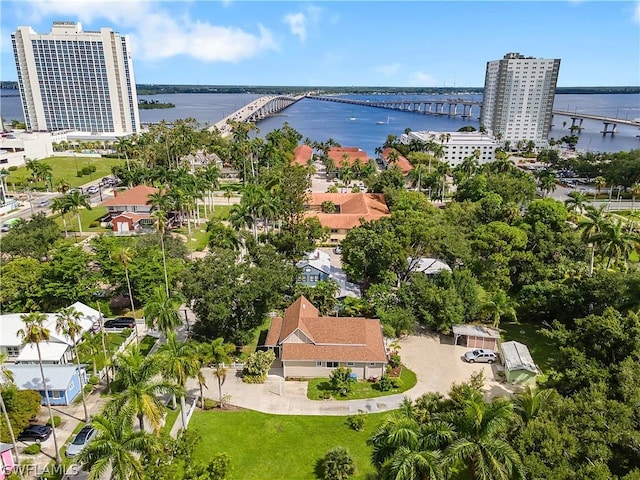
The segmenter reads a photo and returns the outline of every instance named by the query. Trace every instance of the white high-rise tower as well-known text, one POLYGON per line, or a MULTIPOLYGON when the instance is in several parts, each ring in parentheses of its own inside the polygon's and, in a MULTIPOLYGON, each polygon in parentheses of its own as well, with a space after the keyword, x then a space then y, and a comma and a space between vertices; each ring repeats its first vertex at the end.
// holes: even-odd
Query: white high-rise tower
POLYGON ((99 31, 83 31, 80 23, 70 22, 54 22, 51 32, 47 34, 37 34, 31 27, 21 26, 12 35, 12 40, 22 104, 27 129, 33 131, 56 131, 70 129, 86 132, 103 132, 122 134, 138 132, 140 127, 135 81, 128 37, 120 35, 109 28, 103 28, 99 31))
POLYGON ((493 135, 499 134, 503 140, 508 140, 513 143, 522 140, 533 140, 539 145, 545 145, 551 125, 553 105, 560 63, 560 59, 539 59, 532 57, 525 57, 517 53, 508 53, 500 60, 487 62, 482 110, 480 123, 493 135))

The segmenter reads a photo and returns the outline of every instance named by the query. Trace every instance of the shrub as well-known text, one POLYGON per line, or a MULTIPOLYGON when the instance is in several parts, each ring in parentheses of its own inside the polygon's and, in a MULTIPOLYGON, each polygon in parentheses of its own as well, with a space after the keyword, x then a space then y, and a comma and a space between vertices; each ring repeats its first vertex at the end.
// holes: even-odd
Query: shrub
POLYGON ((11 171, 15 171, 19 168, 17 166, 13 165, 8 167, 8 171, 13 172, 11 171))
POLYGON ((393 353, 389 358, 389 365, 391 365, 393 369, 394 368, 398 367, 400 365, 401 361, 400 355, 396 354, 398 353, 393 353))
MULTIPOLYGON (((14 386, 4 386, 2 392, 3 399, 8 413, 10 424, 12 425, 14 432, 21 432, 29 423, 32 418, 37 414, 41 407, 42 397, 38 392, 31 390, 18 391, 14 386)), ((8 429, 4 427, 0 429, 0 441, 9 443, 11 440, 9 436, 8 429)))
POLYGON ((248 357, 243 370, 243 382, 248 383, 264 383, 266 380, 268 372, 275 358, 275 353, 271 350, 267 350, 265 351, 257 351, 253 353, 248 357))
POLYGON ((338 367, 331 372, 330 377, 330 384, 333 391, 340 395, 345 396, 352 391, 353 385, 355 381, 351 376, 352 371, 350 368, 342 367, 338 367))
MULTIPOLYGON (((60 425, 61 421, 61 417, 56 415, 54 415, 53 418, 53 426, 57 427, 60 425)), ((48 426, 51 426, 51 418, 47 423, 48 426)))
POLYGON ((35 443, 26 447, 23 451, 24 454, 33 455, 37 454, 41 452, 41 446, 39 443, 35 443))
POLYGON ((96 228, 100 226, 99 222, 97 222, 93 221, 95 222, 90 222, 89 224, 89 228, 96 228))
POLYGON ((354 461, 345 448, 341 447, 337 447, 327 452, 322 462, 323 478, 325 480, 346 480, 356 473, 356 466, 354 461))
POLYGON ((209 398, 205 398, 204 401, 204 410, 209 410, 213 409, 217 407, 218 402, 214 401, 214 400, 209 398))
POLYGON ((360 410, 357 415, 347 416, 347 423, 353 430, 358 431, 363 431, 365 424, 365 418, 366 414, 364 411, 360 410))
POLYGON ((83 389, 85 393, 86 394, 87 394, 91 393, 94 387, 94 385, 89 383, 89 384, 84 385, 83 389))
POLYGON ((99 377, 97 375, 93 375, 89 377, 88 382, 89 384, 93 385, 97 385, 100 381, 99 377))

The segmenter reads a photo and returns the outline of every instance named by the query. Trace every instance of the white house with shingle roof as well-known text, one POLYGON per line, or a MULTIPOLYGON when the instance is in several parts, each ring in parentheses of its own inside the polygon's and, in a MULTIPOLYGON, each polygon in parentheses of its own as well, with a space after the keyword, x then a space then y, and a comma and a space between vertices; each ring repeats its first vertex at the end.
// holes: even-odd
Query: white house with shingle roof
POLYGON ((285 312, 283 317, 273 317, 264 346, 273 349, 282 364, 284 377, 328 377, 332 370, 340 366, 349 368, 360 378, 382 377, 387 361, 387 357, 380 322, 376 319, 344 317, 320 317, 318 309, 304 297, 299 297, 285 312))

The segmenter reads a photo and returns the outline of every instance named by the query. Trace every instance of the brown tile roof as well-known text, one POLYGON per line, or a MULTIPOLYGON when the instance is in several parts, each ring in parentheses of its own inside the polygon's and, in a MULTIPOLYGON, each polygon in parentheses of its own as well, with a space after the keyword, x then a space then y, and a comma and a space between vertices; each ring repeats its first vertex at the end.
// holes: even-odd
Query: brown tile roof
POLYGON ((149 195, 157 193, 159 189, 152 187, 141 185, 125 191, 117 193, 117 195, 104 201, 100 206, 112 206, 116 207, 121 206, 143 206, 149 204, 149 195))
POLYGON ((115 221, 117 218, 122 217, 130 219, 134 221, 135 222, 139 221, 142 219, 150 219, 152 215, 148 214, 144 214, 131 212, 124 212, 112 218, 112 221, 115 221))
POLYGON ((346 160, 348 166, 352 166, 356 159, 360 159, 361 163, 365 164, 369 162, 369 157, 366 152, 356 147, 331 147, 328 152, 328 156, 337 168, 341 168, 342 162, 346 160))
POLYGON ((277 317, 273 318, 265 343, 266 346, 281 346, 281 360, 309 360, 386 362, 386 355, 379 320, 362 318, 338 317, 319 317, 317 309, 304 297, 300 297, 285 312, 283 318, 277 317), (287 341, 291 334, 297 331, 301 332, 309 339, 305 344, 298 341, 287 341))
POLYGON ((309 211, 305 215, 317 217, 322 225, 334 229, 350 229, 359 226, 361 218, 367 221, 372 221, 390 215, 390 213, 385 201, 383 194, 365 193, 311 193, 307 199, 308 203, 306 207, 309 211), (320 211, 323 201, 332 201, 338 208, 338 213, 324 213, 320 211))
POLYGON ((312 158, 313 154, 313 149, 307 145, 303 144, 296 147, 294 151, 294 158, 293 163, 299 165, 304 166, 308 166, 308 160, 312 158))
MULTIPOLYGON (((395 165, 397 165, 404 175, 405 175, 414 168, 410 161, 405 157, 399 154, 398 151, 398 156, 395 165)), ((388 147, 383 150, 381 154, 381 158, 390 164, 393 162, 389 162, 389 155, 394 149, 388 147)))

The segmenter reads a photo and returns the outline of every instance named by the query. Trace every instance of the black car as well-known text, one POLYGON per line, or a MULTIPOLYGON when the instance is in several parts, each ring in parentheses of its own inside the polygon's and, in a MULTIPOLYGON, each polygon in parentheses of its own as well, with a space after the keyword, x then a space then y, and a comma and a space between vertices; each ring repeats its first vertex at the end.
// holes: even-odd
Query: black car
POLYGON ((52 428, 50 426, 42 425, 30 425, 23 430, 18 437, 18 441, 34 441, 39 442, 47 440, 50 436, 52 432, 52 428))
POLYGON ((107 320, 103 323, 105 328, 135 328, 135 322, 133 318, 127 317, 118 317, 116 318, 107 320))

